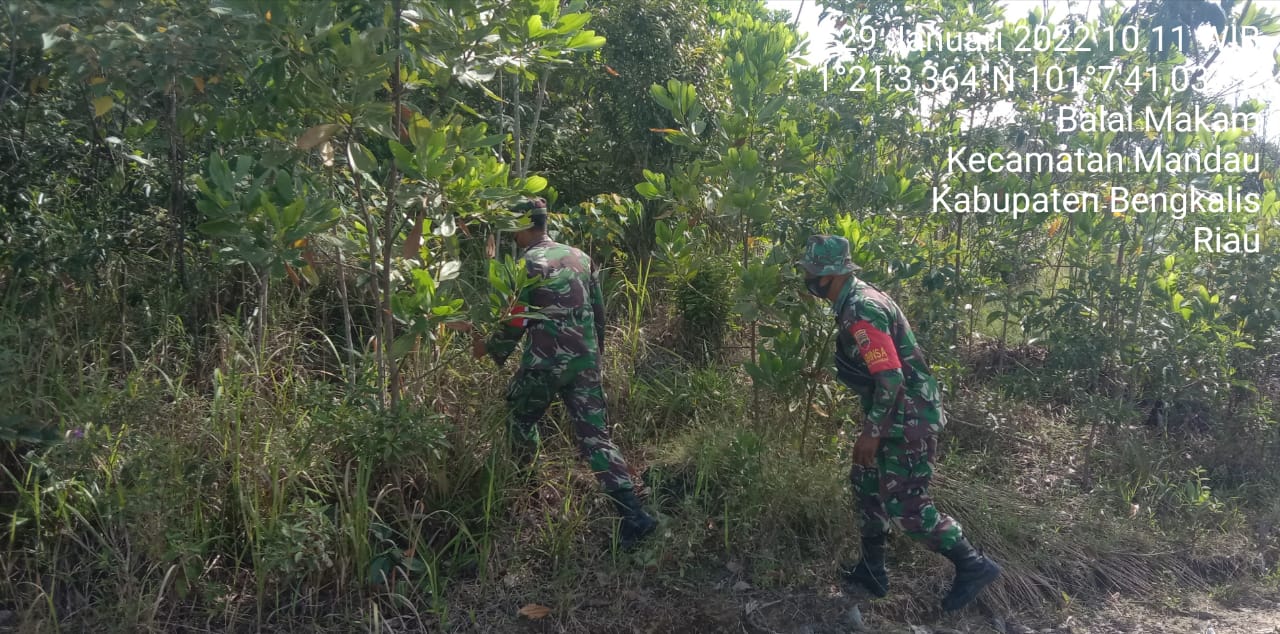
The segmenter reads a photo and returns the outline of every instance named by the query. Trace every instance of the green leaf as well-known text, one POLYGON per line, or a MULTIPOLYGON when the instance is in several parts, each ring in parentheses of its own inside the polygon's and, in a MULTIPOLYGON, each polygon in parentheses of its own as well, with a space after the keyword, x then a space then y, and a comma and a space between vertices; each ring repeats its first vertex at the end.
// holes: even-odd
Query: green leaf
POLYGON ((392 562, 389 557, 385 555, 381 555, 370 562, 369 577, 368 582, 372 585, 380 585, 385 584, 392 567, 392 562))
POLYGON ((218 219, 209 221, 198 225, 197 228, 200 232, 215 238, 233 238, 241 234, 241 228, 239 224, 229 219, 218 219))
POLYGON ((389 146, 397 166, 401 170, 408 173, 414 174, 418 173, 415 157, 407 148, 397 141, 390 141, 389 146))
POLYGON ((656 186, 649 182, 644 182, 636 185, 635 188, 638 193, 647 199, 653 199, 661 196, 660 192, 656 186))
POLYGON ((215 152, 210 154, 209 167, 211 177, 215 186, 217 186, 222 192, 230 194, 234 193, 234 182, 228 164, 224 161, 220 155, 215 152))
POLYGON ((542 16, 538 14, 534 14, 528 18, 526 23, 528 36, 531 37, 537 37, 545 30, 543 26, 542 16))
POLYGON ((599 49, 605 44, 606 40, 604 37, 595 35, 594 31, 587 30, 577 33, 569 42, 565 47, 576 52, 581 52, 599 49))
POLYGON ((94 117, 98 118, 110 111, 114 103, 113 97, 110 95, 103 95, 92 100, 92 105, 94 109, 94 117))
POLYGON ((358 142, 350 142, 347 147, 348 161, 353 171, 365 174, 372 174, 378 167, 376 159, 370 151, 358 142))
POLYGON ((285 228, 278 207, 269 200, 263 199, 261 207, 267 217, 272 227, 276 229, 282 236, 285 228))
POLYGON ((535 194, 545 189, 548 183, 544 177, 534 175, 526 178, 521 191, 531 194, 535 194))
POLYGON ((497 134, 486 136, 471 144, 469 147, 478 148, 492 147, 501 143, 505 140, 506 136, 505 134, 497 134))
POLYGON ((555 28, 555 32, 562 35, 578 30, 588 22, 590 18, 589 14, 581 13, 572 13, 563 15, 556 21, 555 28))
POLYGON ((250 171, 255 160, 251 156, 245 155, 237 156, 234 174, 234 179, 238 182, 250 174, 250 171))
POLYGON ((285 227, 294 227, 301 218, 306 203, 305 199, 298 199, 286 206, 283 211, 282 222, 285 227))
POLYGON ((506 282, 505 268, 502 262, 496 260, 490 260, 489 269, 489 280, 490 284, 496 291, 502 295, 509 295, 511 291, 510 285, 506 282))
MULTIPOLYGON (((767 120, 774 116, 781 108, 785 103, 786 99, 786 95, 779 95, 766 104, 757 114, 758 120, 767 120)), ((690 107, 693 106, 691 102, 690 107)))
POLYGON ((304 264, 299 269, 303 276, 310 284, 314 286, 319 284, 319 279, 318 275, 312 266, 308 264, 304 264))
POLYGON ((412 350, 417 341, 419 335, 417 333, 409 332, 398 337, 394 340, 390 349, 393 360, 402 358, 412 350))
POLYGON ((668 95, 667 91, 662 85, 655 83, 650 86, 650 94, 658 104, 669 111, 673 111, 676 109, 674 101, 668 95))

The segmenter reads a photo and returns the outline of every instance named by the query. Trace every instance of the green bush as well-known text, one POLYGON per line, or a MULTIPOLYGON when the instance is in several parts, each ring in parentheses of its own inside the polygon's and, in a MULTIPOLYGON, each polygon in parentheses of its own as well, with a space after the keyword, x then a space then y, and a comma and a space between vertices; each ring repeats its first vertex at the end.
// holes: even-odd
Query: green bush
POLYGON ((679 348, 684 356, 693 362, 704 363, 714 360, 722 352, 729 329, 729 317, 733 304, 733 298, 728 268, 715 260, 707 260, 704 265, 692 274, 688 281, 675 289, 675 307, 680 319, 680 328, 677 340, 679 348))

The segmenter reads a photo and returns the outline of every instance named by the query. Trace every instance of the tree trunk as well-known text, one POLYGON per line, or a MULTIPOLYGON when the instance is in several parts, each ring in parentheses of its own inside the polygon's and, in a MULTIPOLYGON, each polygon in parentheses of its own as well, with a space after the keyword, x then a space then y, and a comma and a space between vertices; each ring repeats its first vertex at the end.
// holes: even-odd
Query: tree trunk
POLYGON ((525 156, 520 171, 522 177, 527 176, 531 161, 538 131, 538 126, 540 122, 540 115, 545 100, 546 92, 546 86, 550 72, 548 68, 544 73, 539 80, 538 91, 535 102, 532 125, 531 124, 529 139, 524 145, 525 156))

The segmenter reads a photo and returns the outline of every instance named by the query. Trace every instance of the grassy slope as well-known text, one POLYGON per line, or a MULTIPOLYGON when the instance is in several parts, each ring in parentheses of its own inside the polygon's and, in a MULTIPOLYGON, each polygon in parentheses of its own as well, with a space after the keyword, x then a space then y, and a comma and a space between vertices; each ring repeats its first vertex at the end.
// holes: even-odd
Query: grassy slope
MULTIPOLYGON (((618 345, 607 375, 617 439, 637 470, 647 470, 651 501, 665 515, 662 534, 634 554, 610 550, 611 512, 552 413, 545 455, 533 474, 516 473, 504 456, 500 398, 506 374, 449 352, 446 372, 407 378, 411 394, 432 395, 398 417, 380 415, 357 399, 340 399, 341 379, 307 370, 324 346, 295 333, 278 333, 263 352, 227 333, 215 374, 198 376, 179 350, 117 379, 67 368, 106 366, 103 345, 77 347, 59 371, 44 363, 39 385, 9 397, 57 401, 57 416, 86 435, 29 458, 4 499, 18 502, 18 521, 7 525, 0 604, 25 631, 220 631, 227 628, 348 631, 373 626, 389 631, 795 631, 836 627, 852 602, 832 582, 834 561, 850 554, 856 529, 846 488, 847 450, 836 417, 818 419, 803 433, 799 413, 750 394, 749 382, 733 370, 690 368, 618 345), (533 622, 516 614, 530 603, 548 607, 549 615, 533 622)), ((940 620, 933 609, 951 574, 945 561, 899 539, 892 548, 894 595, 861 607, 870 624, 927 622, 965 628, 1014 614, 1051 623, 1087 614, 1115 595, 1176 615, 1199 592, 1242 603, 1274 583, 1280 504, 1271 491, 1274 475, 1226 439, 1133 427, 1138 414, 1087 401, 1070 407, 1011 398, 996 382, 959 387, 953 394, 936 492, 941 507, 959 517, 978 544, 1005 564, 1008 573, 973 611, 940 620), (1092 437, 1089 423, 1109 419, 1092 437)))

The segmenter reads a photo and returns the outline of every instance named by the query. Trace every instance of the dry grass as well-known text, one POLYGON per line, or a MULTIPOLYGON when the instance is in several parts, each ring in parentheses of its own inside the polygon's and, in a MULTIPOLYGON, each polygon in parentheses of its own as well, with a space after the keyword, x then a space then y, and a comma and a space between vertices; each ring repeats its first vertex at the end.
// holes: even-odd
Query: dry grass
MULTIPOLYGON (((113 463, 109 446, 91 443, 53 456, 55 472, 92 486, 113 480, 83 511, 86 522, 52 526, 42 550, 21 550, 5 562, 12 607, 28 632, 81 631, 482 632, 791 632, 801 625, 837 628, 843 612, 861 598, 845 596, 833 583, 835 562, 852 552, 857 528, 847 489, 848 448, 828 423, 815 424, 802 460, 794 412, 765 398, 756 406, 741 375, 726 369, 663 367, 609 384, 618 442, 638 473, 653 465, 666 476, 651 494, 665 515, 662 533, 635 554, 609 550, 614 518, 553 409, 543 461, 528 477, 516 475, 502 459, 502 374, 466 360, 450 365, 439 383, 449 388, 419 401, 451 422, 438 456, 379 462, 363 492, 342 464, 353 464, 363 439, 317 436, 321 412, 334 417, 332 429, 366 429, 364 408, 307 401, 307 385, 325 380, 304 373, 258 374, 252 358, 226 355, 244 371, 214 403, 209 385, 175 398, 158 376, 117 392, 98 410, 131 423, 113 463), (246 509, 277 522, 296 519, 290 500, 340 501, 330 536, 340 552, 335 568, 272 576, 261 590, 245 545, 246 509), (433 554, 437 569, 415 572, 406 586, 370 585, 358 576, 360 530, 347 515, 363 506, 399 532, 398 547, 433 554), (173 588, 181 573, 169 548, 190 547, 196 593, 180 597, 173 588), (225 447, 235 429, 248 450, 235 465, 225 447), (529 603, 547 606, 551 615, 533 622, 516 613, 529 603), (192 498, 198 498, 217 521, 192 521, 192 498)), ((1274 560, 1275 502, 1251 515, 1254 523, 1214 523, 1222 512, 1181 513, 1171 496, 1149 513, 1130 515, 1115 493, 1137 448, 1163 440, 1120 428, 1103 437, 1092 455, 1092 486, 1083 475, 1088 437, 1079 410, 1033 406, 983 388, 953 393, 935 493, 943 510, 960 518, 976 544, 998 559, 1007 572, 977 607, 957 617, 939 617, 936 605, 951 577, 950 564, 899 537, 892 553, 894 592, 888 599, 862 604, 869 623, 975 623, 986 615, 1052 614, 1121 597, 1156 597, 1210 589, 1233 601, 1251 594, 1230 580, 1262 574, 1274 560)), ((1154 478, 1182 474, 1188 461, 1171 459, 1147 464, 1154 478)), ((271 353, 284 360, 292 340, 281 339, 271 353)))

